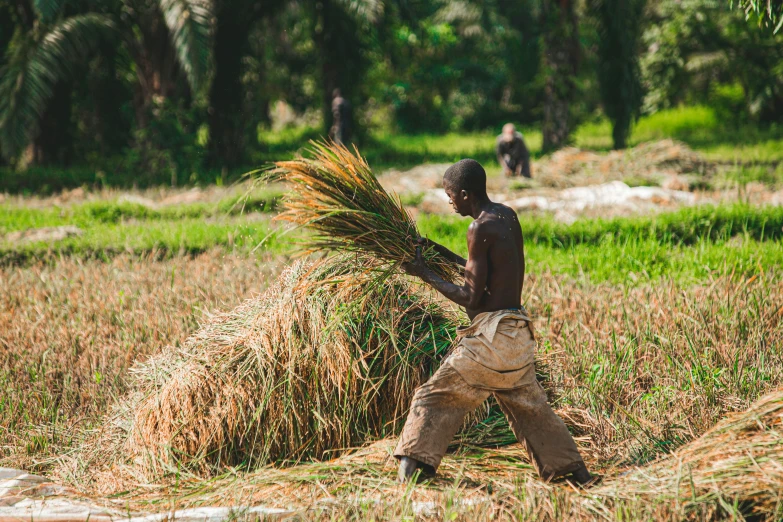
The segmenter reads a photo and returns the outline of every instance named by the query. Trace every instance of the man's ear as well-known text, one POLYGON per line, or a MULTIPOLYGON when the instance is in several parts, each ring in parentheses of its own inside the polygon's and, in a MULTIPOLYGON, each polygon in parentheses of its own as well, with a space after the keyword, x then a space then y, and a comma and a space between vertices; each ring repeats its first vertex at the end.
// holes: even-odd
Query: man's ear
POLYGON ((463 190, 460 191, 461 198, 464 200, 466 200, 468 199, 468 195, 467 191, 463 189, 463 190))

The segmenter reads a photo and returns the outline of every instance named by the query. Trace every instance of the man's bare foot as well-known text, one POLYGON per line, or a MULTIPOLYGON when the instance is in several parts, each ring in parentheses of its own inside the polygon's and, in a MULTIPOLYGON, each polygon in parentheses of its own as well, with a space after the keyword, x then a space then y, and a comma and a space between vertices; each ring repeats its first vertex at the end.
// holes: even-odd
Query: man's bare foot
POLYGON ((405 483, 410 481, 419 468, 424 476, 435 476, 435 471, 433 467, 409 457, 401 457, 398 472, 398 481, 401 483, 405 483))

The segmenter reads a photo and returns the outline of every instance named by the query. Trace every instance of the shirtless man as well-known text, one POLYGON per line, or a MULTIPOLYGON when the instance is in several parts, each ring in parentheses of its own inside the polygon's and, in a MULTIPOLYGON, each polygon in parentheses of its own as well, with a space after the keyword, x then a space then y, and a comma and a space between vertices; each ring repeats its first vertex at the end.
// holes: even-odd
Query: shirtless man
POLYGON ((465 283, 462 287, 443 280, 425 266, 420 247, 416 248, 415 260, 402 265, 407 273, 420 278, 458 305, 463 306, 472 322, 470 326, 459 331, 457 345, 430 380, 416 390, 405 426, 394 454, 399 460, 399 481, 408 481, 419 468, 426 474, 434 474, 448 446, 466 415, 494 394, 519 441, 524 444, 539 475, 546 481, 568 475, 577 483, 588 484, 592 479, 566 426, 548 405, 546 395, 536 379, 534 367, 535 342, 529 318, 520 303, 525 267, 522 233, 516 213, 509 207, 490 201, 486 192, 486 173, 479 163, 470 159, 464 159, 450 167, 444 175, 444 188, 456 213, 474 218, 468 230, 468 260, 464 259, 442 246, 424 239, 419 240, 420 245, 434 248, 441 254, 465 267, 465 283))

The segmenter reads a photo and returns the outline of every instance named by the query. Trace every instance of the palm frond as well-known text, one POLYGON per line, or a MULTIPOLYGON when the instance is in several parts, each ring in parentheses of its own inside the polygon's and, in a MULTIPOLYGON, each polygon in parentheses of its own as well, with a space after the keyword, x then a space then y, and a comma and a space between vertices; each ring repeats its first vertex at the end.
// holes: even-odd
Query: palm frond
POLYGON ((339 0, 339 2, 344 8, 348 12, 361 22, 374 23, 378 21, 383 13, 384 5, 383 0, 339 0))
POLYGON ((211 49, 211 37, 213 20, 212 3, 208 0, 159 0, 159 7, 171 34, 172 42, 180 64, 187 76, 192 88, 195 92, 203 85, 206 80, 211 49))
POLYGON ((113 32, 114 27, 110 19, 102 15, 88 14, 69 18, 58 23, 39 40, 30 35, 23 36, 21 42, 13 46, 5 67, 0 72, 0 153, 7 158, 14 158, 38 132, 40 119, 46 108, 57 82, 68 78, 76 65, 84 62, 85 57, 90 55, 102 39, 113 32))
POLYGON ((455 27, 462 36, 467 37, 480 36, 485 32, 481 24, 482 16, 482 8, 471 2, 463 0, 456 0, 454 1, 445 1, 434 15, 434 21, 440 23, 446 23, 455 27))
POLYGON ((758 20, 760 25, 770 26, 774 27, 773 32, 776 33, 783 27, 783 1, 779 0, 730 0, 730 4, 733 8, 736 3, 737 8, 744 11, 747 19, 754 15, 758 20))
POLYGON ((35 9, 37 12, 41 22, 48 24, 54 22, 67 0, 34 0, 33 4, 35 9))

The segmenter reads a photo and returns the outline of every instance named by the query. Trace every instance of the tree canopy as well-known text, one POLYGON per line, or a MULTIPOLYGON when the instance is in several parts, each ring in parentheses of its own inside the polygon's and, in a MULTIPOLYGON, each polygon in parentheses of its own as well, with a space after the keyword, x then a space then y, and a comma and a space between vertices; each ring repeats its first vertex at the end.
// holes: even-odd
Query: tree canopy
POLYGON ((31 0, 0 0, 0 156, 18 169, 31 164, 85 164, 101 169, 132 169, 140 172, 171 171, 173 180, 205 165, 223 169, 252 164, 255 153, 270 146, 258 138, 260 128, 290 124, 311 127, 313 135, 326 135, 332 122, 332 95, 337 89, 352 108, 355 142, 370 140, 379 131, 410 133, 499 129, 506 122, 543 129, 545 151, 568 145, 572 130, 580 122, 605 116, 612 122, 615 146, 622 149, 636 117, 684 103, 709 103, 735 119, 750 119, 769 126, 783 118, 783 2, 776 0, 662 0, 654 3, 641 0, 520 0, 516 2, 465 0, 31 0))

